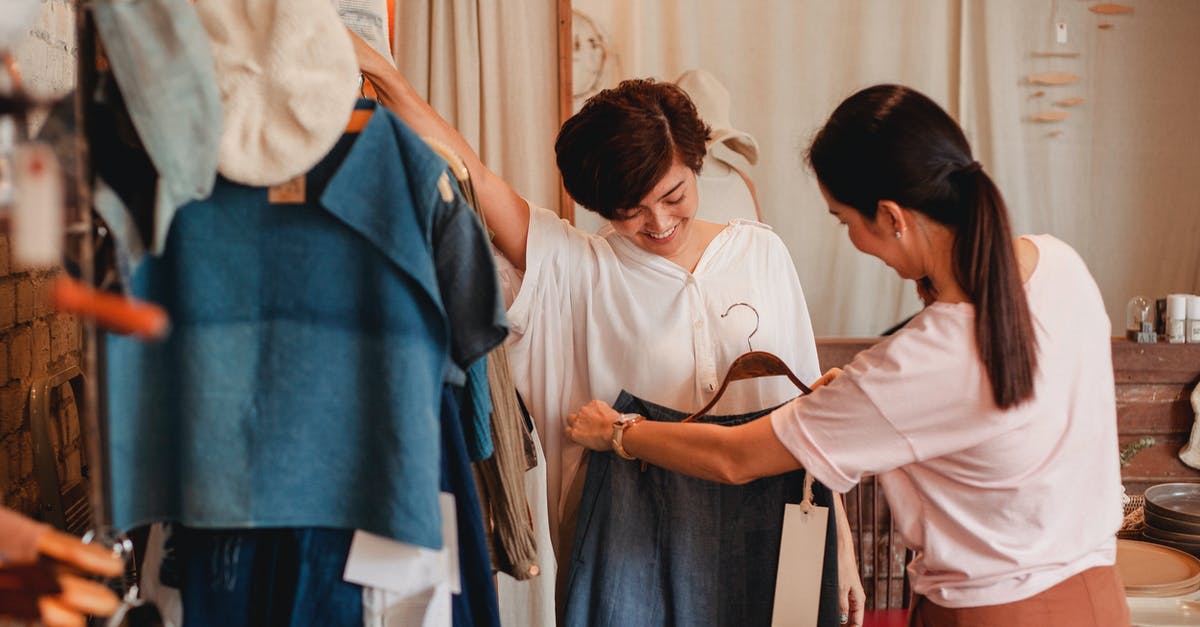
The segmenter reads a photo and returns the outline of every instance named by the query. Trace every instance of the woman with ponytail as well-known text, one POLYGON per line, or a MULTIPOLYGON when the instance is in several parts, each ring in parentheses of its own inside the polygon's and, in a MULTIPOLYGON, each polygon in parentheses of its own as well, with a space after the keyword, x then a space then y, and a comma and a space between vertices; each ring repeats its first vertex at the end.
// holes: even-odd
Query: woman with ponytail
POLYGON ((1098 288, 1082 260, 1067 244, 1047 234, 1013 238, 1003 198, 952 118, 928 97, 900 85, 877 85, 845 99, 814 138, 807 156, 832 215, 845 226, 854 247, 883 261, 905 279, 916 280, 927 307, 902 329, 819 381, 825 385, 760 419, 737 427, 637 422, 631 428, 597 400, 568 417, 569 436, 592 450, 609 450, 617 428, 624 451, 652 464, 707 479, 741 483, 803 467, 835 491, 847 491, 866 475, 878 475, 902 538, 916 556, 909 567, 913 593, 912 624, 922 626, 1129 625, 1129 616, 1115 562, 1115 534, 1122 517, 1109 321, 1098 288))

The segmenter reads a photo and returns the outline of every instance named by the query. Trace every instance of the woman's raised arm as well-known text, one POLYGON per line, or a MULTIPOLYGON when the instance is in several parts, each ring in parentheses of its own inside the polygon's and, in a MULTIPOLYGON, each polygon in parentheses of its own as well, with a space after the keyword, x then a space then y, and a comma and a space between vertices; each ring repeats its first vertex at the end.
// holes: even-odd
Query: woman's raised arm
POLYGON ((526 250, 529 221, 529 206, 507 183, 484 165, 468 142, 426 102, 417 93, 393 65, 355 34, 350 33, 361 70, 376 89, 380 102, 395 113, 420 135, 437 140, 447 145, 461 157, 470 173, 474 188, 489 228, 494 234, 493 243, 512 264, 521 270, 525 270, 526 250))

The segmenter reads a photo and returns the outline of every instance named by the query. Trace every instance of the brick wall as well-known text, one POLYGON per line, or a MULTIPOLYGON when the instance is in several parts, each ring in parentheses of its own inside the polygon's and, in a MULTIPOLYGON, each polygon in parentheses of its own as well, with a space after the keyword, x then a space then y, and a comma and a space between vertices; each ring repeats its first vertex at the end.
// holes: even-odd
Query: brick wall
MULTIPOLYGON (((27 404, 30 388, 34 382, 79 362, 81 330, 76 319, 51 312, 44 301, 44 289, 57 271, 18 269, 12 262, 10 241, 5 230, 0 228, 0 503, 17 510, 36 515, 38 489, 33 472, 33 448, 27 404)), ((30 28, 27 37, 13 48, 26 88, 40 98, 63 97, 73 87, 77 54, 74 33, 74 12, 70 0, 43 0, 37 20, 30 28)), ((51 414, 55 417, 49 429, 50 438, 58 459, 60 482, 78 480, 81 452, 78 422, 68 386, 51 398, 51 414)), ((42 117, 34 115, 35 126, 42 117)))
MULTIPOLYGON (((78 322, 72 317, 54 313, 46 304, 43 291, 57 271, 15 269, 10 258, 8 237, 0 238, 0 461, 0 496, 7 507, 36 515, 37 487, 33 471, 33 449, 28 407, 29 391, 36 381, 79 363, 81 334, 78 322)), ((81 450, 78 420, 69 386, 62 386, 57 394, 51 396, 52 423, 49 429, 52 447, 58 457, 60 481, 78 480, 81 450)))

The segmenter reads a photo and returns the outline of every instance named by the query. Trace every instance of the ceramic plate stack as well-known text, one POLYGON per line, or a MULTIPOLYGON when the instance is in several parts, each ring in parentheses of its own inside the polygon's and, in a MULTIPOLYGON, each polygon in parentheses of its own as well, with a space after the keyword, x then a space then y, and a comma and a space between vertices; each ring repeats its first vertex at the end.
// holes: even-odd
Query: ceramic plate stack
POLYGON ((1148 541, 1185 551, 1195 556, 1200 556, 1200 483, 1167 483, 1154 486, 1146 490, 1144 512, 1146 525, 1143 531, 1143 538, 1148 541))
POLYGON ((1118 539, 1117 544, 1117 565, 1128 597, 1175 597, 1189 594, 1200 589, 1200 560, 1184 552, 1168 547, 1141 541, 1118 539))

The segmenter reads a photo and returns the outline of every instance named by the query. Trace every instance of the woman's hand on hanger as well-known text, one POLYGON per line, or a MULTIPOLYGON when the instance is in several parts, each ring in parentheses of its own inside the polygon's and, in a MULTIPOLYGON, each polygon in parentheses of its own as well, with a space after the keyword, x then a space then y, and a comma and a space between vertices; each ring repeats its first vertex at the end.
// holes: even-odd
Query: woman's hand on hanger
MULTIPOLYGON (((446 145, 462 159, 468 170, 480 207, 493 234, 493 243, 514 266, 523 271, 525 267, 530 210, 528 204, 502 179, 487 168, 465 138, 439 115, 415 90, 393 64, 358 36, 348 30, 362 72, 375 88, 379 102, 395 113, 411 128, 422 137, 435 139, 446 145)), ((522 129, 511 129, 507 132, 519 133, 522 129)))

